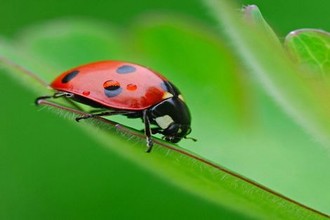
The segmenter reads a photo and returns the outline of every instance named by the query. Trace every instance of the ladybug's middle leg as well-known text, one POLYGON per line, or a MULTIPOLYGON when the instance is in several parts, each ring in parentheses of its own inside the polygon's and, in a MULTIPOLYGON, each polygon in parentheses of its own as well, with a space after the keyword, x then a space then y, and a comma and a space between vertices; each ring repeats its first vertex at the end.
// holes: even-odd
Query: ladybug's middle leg
POLYGON ((87 114, 83 116, 78 117, 75 119, 78 123, 81 120, 91 118, 103 116, 121 115, 125 115, 136 114, 136 112, 129 111, 115 110, 113 111, 106 111, 98 113, 93 113, 87 114))

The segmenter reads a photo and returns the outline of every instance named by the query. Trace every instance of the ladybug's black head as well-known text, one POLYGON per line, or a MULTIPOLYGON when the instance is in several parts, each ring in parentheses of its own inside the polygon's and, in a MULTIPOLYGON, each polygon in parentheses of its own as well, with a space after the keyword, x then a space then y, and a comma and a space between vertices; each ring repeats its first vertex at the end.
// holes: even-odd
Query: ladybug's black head
POLYGON ((164 139, 169 142, 175 143, 179 142, 182 138, 185 138, 189 133, 190 135, 191 130, 190 126, 178 124, 176 123, 171 123, 169 127, 162 132, 163 135, 164 133, 164 139))
POLYGON ((173 97, 166 99, 154 106, 150 108, 149 112, 151 123, 156 125, 159 127, 158 132, 164 135, 164 139, 170 142, 175 143, 179 142, 182 138, 186 138, 186 137, 191 131, 190 124, 191 126, 191 118, 190 113, 187 106, 183 100, 178 96, 173 96, 173 97))

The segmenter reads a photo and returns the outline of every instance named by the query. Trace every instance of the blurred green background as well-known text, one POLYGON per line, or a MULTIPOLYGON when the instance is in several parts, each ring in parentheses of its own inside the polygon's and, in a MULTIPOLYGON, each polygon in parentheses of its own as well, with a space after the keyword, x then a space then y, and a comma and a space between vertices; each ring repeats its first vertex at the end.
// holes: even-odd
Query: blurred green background
MULTIPOLYGON (((245 219, 239 214, 223 209, 173 186, 156 175, 150 173, 131 162, 105 149, 94 147, 97 143, 89 137, 83 136, 79 128, 69 121, 63 120, 58 124, 59 117, 46 111, 37 111, 32 102, 35 96, 11 78, 1 73, 0 84, 2 105, 0 119, 3 129, 0 134, 0 219, 44 219, 48 218, 81 219, 103 219, 107 218, 120 219, 151 219, 156 217, 160 219, 178 218, 193 219, 211 219, 228 218, 245 219), (79 141, 71 139, 80 135, 79 141), (63 127, 68 130, 63 134, 63 127)), ((128 28, 141 15, 151 13, 174 15, 184 15, 204 23, 210 28, 215 30, 219 28, 201 2, 196 0, 168 1, 129 0, 113 1, 98 0, 85 2, 79 2, 75 0, 59 1, 24 1, 13 0, 0 3, 0 35, 12 40, 23 28, 41 22, 70 17, 97 19, 114 24, 122 29, 128 28)), ((330 31, 330 23, 325 18, 330 7, 330 2, 320 0, 308 1, 283 1, 258 0, 254 1, 240 1, 240 5, 256 4, 282 40, 289 31, 301 28, 321 28, 330 31)), ((235 167, 235 162, 225 164, 230 168, 235 167)))
MULTIPOLYGON (((24 1, 12 0, 14 1, 3 1, 0 8, 1 16, 0 25, 2 35, 12 36, 23 27, 27 25, 46 20, 62 17, 70 17, 74 16, 101 19, 115 24, 128 25, 139 15, 152 12, 161 13, 174 13, 188 15, 210 24, 213 25, 212 19, 200 1, 196 0, 187 0, 177 1, 173 0, 163 1, 151 1, 145 0, 135 1, 131 0, 111 1, 105 1, 101 0, 81 2, 70 0, 64 2, 52 0, 39 2, 30 0, 24 1)), ((279 34, 280 37, 284 37, 289 31, 300 28, 318 28, 329 29, 330 24, 325 17, 328 14, 329 2, 320 0, 310 1, 306 1, 290 0, 292 1, 279 0, 275 2, 270 0, 257 0, 253 1, 245 0, 236 1, 242 5, 254 4, 258 5, 266 19, 279 34)))

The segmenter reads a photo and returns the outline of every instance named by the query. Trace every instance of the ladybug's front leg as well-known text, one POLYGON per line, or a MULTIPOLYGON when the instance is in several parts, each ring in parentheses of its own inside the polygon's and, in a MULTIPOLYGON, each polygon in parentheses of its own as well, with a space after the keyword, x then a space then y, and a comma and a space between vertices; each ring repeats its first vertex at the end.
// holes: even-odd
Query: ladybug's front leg
POLYGON ((151 136, 152 131, 150 127, 150 122, 147 112, 147 110, 144 110, 143 113, 143 119, 145 126, 145 131, 147 147, 146 152, 149 153, 151 152, 153 146, 153 142, 151 136))
POLYGON ((153 134, 161 134, 163 129, 158 127, 155 127, 151 128, 152 135, 153 134))

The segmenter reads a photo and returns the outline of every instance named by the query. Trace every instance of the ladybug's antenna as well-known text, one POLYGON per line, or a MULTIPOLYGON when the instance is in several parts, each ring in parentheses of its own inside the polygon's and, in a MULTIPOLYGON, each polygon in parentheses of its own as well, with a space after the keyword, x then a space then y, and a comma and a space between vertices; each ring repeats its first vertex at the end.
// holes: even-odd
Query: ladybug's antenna
POLYGON ((187 139, 189 139, 195 142, 197 142, 197 139, 190 137, 185 136, 184 138, 187 139))

